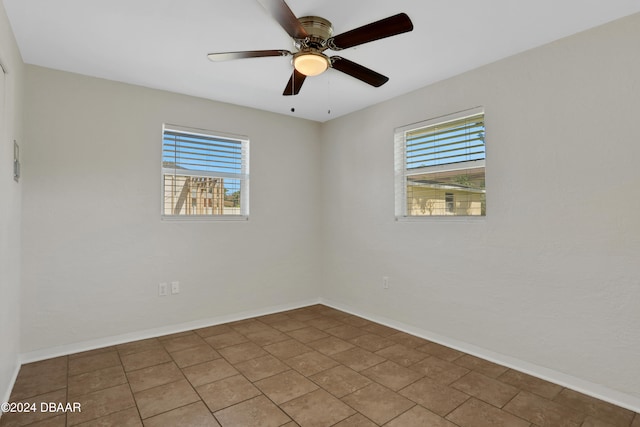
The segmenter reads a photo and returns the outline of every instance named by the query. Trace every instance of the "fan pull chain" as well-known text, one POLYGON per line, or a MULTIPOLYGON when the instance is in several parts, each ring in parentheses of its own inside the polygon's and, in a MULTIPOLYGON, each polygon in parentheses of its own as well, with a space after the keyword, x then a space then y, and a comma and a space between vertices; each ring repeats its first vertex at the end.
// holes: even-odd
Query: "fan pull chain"
POLYGON ((327 113, 329 116, 331 113, 331 78, 330 74, 327 74, 327 104, 328 108, 327 113))

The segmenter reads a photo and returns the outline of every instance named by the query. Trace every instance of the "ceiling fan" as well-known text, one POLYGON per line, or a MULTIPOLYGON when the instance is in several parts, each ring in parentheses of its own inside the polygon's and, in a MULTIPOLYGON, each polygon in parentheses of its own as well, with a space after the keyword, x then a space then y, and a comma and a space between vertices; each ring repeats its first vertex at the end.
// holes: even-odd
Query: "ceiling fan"
POLYGON ((323 18, 315 16, 296 17, 284 0, 257 0, 261 4, 293 39, 296 52, 285 50, 264 50, 212 53, 207 55, 211 61, 223 61, 248 58, 280 56, 293 56, 294 71, 283 93, 285 96, 298 94, 306 77, 318 75, 330 68, 340 71, 375 87, 385 84, 390 78, 340 56, 327 56, 324 52, 328 50, 338 51, 388 37, 412 31, 413 25, 410 19, 404 12, 357 28, 335 36, 331 22, 323 18))

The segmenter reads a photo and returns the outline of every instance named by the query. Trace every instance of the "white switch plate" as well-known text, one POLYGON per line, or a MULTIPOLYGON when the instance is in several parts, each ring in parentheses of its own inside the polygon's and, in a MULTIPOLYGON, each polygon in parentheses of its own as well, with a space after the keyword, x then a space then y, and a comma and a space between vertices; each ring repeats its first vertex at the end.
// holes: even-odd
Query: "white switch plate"
POLYGON ((174 294, 179 294, 180 292, 180 285, 179 281, 172 281, 171 284, 171 293, 174 294))
POLYGON ((168 284, 165 282, 160 282, 158 288, 158 295, 161 296, 167 296, 168 294, 168 284))

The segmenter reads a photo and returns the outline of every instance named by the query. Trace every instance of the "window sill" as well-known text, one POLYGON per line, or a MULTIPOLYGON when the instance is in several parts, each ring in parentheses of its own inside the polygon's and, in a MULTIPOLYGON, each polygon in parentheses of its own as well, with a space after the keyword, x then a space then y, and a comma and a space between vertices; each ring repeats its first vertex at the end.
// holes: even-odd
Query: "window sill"
POLYGON ((395 219, 396 222, 426 222, 430 221, 447 222, 456 222, 469 223, 484 222, 487 216, 430 216, 424 215, 426 216, 396 216, 395 219))
POLYGON ((189 216, 185 215, 161 215, 161 221, 178 222, 201 222, 234 221, 248 221, 249 217, 246 215, 221 215, 217 216, 207 215, 193 215, 189 216))

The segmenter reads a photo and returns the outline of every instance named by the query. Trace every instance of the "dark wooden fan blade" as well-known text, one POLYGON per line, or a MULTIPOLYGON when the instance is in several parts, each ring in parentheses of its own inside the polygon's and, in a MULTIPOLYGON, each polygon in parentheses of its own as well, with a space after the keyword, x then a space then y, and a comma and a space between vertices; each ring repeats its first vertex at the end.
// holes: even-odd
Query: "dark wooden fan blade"
POLYGON ((379 87, 386 83, 389 79, 389 78, 363 66, 351 61, 338 56, 330 57, 333 68, 360 80, 375 87, 379 87))
POLYGON ((293 13, 284 0, 257 0, 272 16, 293 39, 303 39, 309 35, 293 13))
POLYGON ((283 93, 284 97, 285 96, 297 95, 300 91, 301 87, 307 76, 301 73, 294 69, 290 79, 283 93))
POLYGON ((289 51, 285 50, 258 50, 254 51, 227 52, 215 53, 211 53, 207 55, 210 60, 214 62, 248 58, 264 57, 281 56, 287 56, 293 54, 289 51))
POLYGON ((413 25, 409 17, 404 12, 396 15, 374 22, 338 35, 328 39, 327 44, 333 50, 341 50, 373 41, 408 32, 413 30, 413 25))

